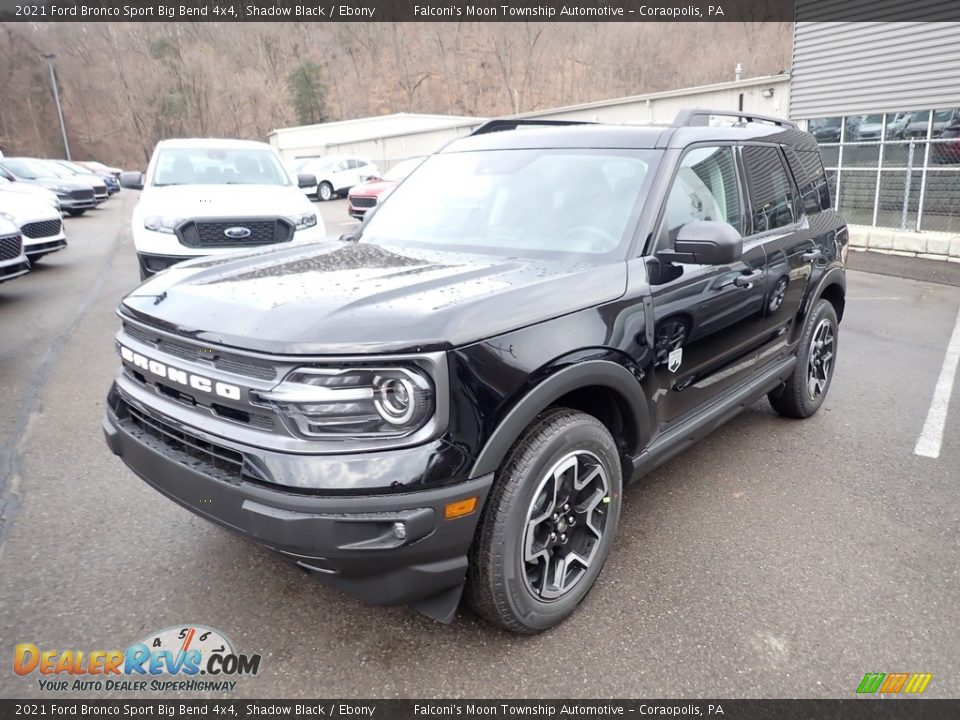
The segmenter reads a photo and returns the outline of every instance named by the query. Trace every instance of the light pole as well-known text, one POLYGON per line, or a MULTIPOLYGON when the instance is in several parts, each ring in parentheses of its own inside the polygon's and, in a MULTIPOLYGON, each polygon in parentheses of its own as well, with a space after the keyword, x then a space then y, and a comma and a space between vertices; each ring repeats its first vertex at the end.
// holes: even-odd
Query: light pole
POLYGON ((59 93, 54 65, 54 60, 56 56, 52 53, 44 53, 43 57, 48 61, 51 82, 60 124, 65 154, 67 160, 72 160, 71 156, 59 93))

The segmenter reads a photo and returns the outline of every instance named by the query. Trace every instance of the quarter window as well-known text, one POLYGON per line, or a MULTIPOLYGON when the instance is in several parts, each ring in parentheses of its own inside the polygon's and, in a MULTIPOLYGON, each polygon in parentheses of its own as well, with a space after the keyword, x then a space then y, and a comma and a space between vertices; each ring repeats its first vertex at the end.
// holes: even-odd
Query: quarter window
POLYGON ((668 236, 663 240, 671 248, 682 225, 698 220, 725 222, 741 232, 741 211, 732 146, 694 148, 683 157, 667 201, 663 231, 668 236))
POLYGON ((743 150, 743 156, 751 202, 751 215, 753 222, 753 232, 759 233, 791 225, 795 221, 792 189, 778 148, 773 147, 745 146, 743 150))
POLYGON ((796 151, 792 148, 786 147, 786 154, 798 188, 802 205, 805 213, 809 215, 830 209, 829 189, 819 153, 805 150, 796 151))

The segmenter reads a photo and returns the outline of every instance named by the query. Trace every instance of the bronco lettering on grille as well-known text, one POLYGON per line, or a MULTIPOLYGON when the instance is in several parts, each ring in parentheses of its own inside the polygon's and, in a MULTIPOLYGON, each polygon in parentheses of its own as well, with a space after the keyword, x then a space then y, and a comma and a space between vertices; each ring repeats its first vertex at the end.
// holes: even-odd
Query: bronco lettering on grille
POLYGON ((172 367, 133 351, 123 345, 119 345, 120 354, 123 359, 137 367, 147 371, 154 375, 185 386, 201 392, 214 394, 224 398, 239 401, 241 397, 241 391, 239 387, 234 385, 217 381, 172 367))

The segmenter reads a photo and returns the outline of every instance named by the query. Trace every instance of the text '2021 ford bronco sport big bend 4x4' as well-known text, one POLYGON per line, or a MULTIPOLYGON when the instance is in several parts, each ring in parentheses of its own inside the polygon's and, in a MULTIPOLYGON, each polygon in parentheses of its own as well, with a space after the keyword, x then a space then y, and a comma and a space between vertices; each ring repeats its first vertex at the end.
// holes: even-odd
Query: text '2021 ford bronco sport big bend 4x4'
POLYGON ((734 127, 707 127, 705 111, 685 111, 671 127, 546 124, 516 130, 517 121, 493 121, 428 158, 368 218, 354 238, 182 263, 147 282, 122 301, 117 346, 123 367, 109 394, 105 430, 109 447, 149 484, 192 511, 282 554, 340 589, 375 604, 406 603, 438 619, 452 619, 464 588, 473 607, 488 620, 516 632, 538 632, 563 620, 586 595, 600 572, 617 531, 623 487, 764 396, 785 416, 806 417, 818 410, 830 386, 845 295, 846 226, 831 205, 816 141, 789 122, 752 117, 734 127))

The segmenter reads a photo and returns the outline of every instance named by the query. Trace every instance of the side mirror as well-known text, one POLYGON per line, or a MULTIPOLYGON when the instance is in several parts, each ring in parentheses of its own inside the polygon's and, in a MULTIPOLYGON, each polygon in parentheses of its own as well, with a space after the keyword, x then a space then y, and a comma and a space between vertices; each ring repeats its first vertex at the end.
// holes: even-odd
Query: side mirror
POLYGON ((144 185, 144 178, 143 173, 137 172, 121 172, 120 175, 119 180, 121 187, 134 190, 142 190, 144 185))
POLYGON ((680 228, 675 242, 673 252, 659 254, 666 260, 706 265, 720 265, 732 263, 742 256, 743 246, 742 236, 729 224, 723 222, 697 220, 686 224, 680 228))
POLYGON ((317 185, 317 180, 315 175, 311 174, 299 173, 297 176, 298 183, 298 187, 302 189, 312 187, 317 185))

